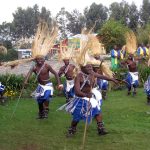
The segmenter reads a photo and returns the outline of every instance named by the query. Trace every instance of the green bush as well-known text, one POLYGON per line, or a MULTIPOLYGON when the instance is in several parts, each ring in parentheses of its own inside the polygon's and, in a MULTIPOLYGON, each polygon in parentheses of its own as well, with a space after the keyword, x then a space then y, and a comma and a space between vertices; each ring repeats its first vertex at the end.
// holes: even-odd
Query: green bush
POLYGON ((11 41, 6 40, 6 41, 3 42, 3 45, 8 49, 12 49, 13 48, 12 45, 11 41))
POLYGON ((0 55, 0 62, 10 61, 18 59, 18 55, 17 51, 16 51, 13 49, 8 49, 8 51, 6 55, 0 55))
POLYGON ((137 40, 140 45, 142 43, 146 45, 149 44, 149 39, 150 27, 150 23, 147 24, 147 25, 141 28, 138 28, 137 33, 137 40))
MULTIPOLYGON (((7 94, 5 95, 10 96, 18 96, 23 87, 23 83, 25 79, 23 75, 7 74, 3 75, 0 75, 0 81, 4 86, 5 84, 6 89, 5 87, 6 90, 5 90, 7 94), (12 94, 15 93, 14 95, 12 94)), ((36 76, 34 75, 32 75, 29 80, 28 83, 28 84, 25 89, 23 93, 25 96, 29 96, 36 88, 38 84, 36 78, 36 76)), ((55 77, 51 77, 51 82, 52 82, 55 89, 54 94, 55 95, 57 95, 59 93, 57 89, 55 88, 57 85, 57 83, 55 77)), ((62 83, 64 83, 65 79, 66 78, 62 78, 62 83)))
POLYGON ((121 67, 112 71, 114 71, 114 78, 121 80, 120 81, 120 83, 117 85, 111 87, 111 89, 116 90, 121 90, 125 88, 126 88, 126 84, 123 82, 121 82, 121 81, 125 79, 127 74, 128 70, 129 69, 121 67))
POLYGON ((103 44, 105 45, 107 52, 108 52, 112 49, 114 45, 121 45, 121 46, 125 44, 125 38, 124 36, 125 34, 129 29, 120 22, 118 21, 112 20, 108 20, 103 26, 100 30, 99 33, 100 36, 103 44))
POLYGON ((139 77, 142 84, 142 86, 147 79, 150 74, 150 68, 143 63, 142 65, 142 63, 138 65, 138 67, 139 77))

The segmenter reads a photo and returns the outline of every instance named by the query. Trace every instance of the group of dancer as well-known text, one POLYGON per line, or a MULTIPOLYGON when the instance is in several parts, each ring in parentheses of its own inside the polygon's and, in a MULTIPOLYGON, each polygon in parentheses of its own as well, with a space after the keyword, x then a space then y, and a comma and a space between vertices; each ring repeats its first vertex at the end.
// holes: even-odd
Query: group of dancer
MULTIPOLYGON (((66 98, 66 103, 58 110, 64 109, 68 112, 72 114, 72 120, 66 136, 71 136, 75 134, 77 125, 81 120, 90 123, 93 117, 96 119, 97 125, 98 135, 104 135, 108 133, 104 127, 102 116, 102 112, 101 108, 102 102, 102 96, 101 94, 102 86, 105 91, 107 88, 108 81, 112 81, 116 84, 119 82, 113 78, 111 70, 106 66, 104 62, 100 60, 100 51, 95 52, 93 47, 91 45, 87 47, 90 41, 90 36, 88 40, 83 39, 83 48, 81 48, 80 53, 73 60, 72 58, 73 54, 69 56, 67 53, 68 49, 61 53, 61 59, 65 64, 59 69, 58 73, 47 63, 42 55, 36 56, 35 60, 35 64, 30 70, 26 77, 24 84, 26 85, 31 74, 35 72, 38 83, 38 86, 32 95, 37 101, 39 110, 37 119, 41 119, 48 118, 49 104, 52 98, 53 92, 53 85, 50 80, 49 73, 53 73, 57 81, 58 85, 58 90, 63 90, 66 98), (63 86, 60 79, 63 74, 66 80, 63 86), (89 49, 93 50, 92 51, 93 55, 89 55, 89 49), (103 75, 104 73, 105 71, 105 75, 103 75)), ((99 42, 97 38, 93 36, 98 44, 99 46, 99 42)), ((96 43, 93 44, 96 45, 96 43)))
MULTIPOLYGON (((96 61, 95 65, 94 63, 90 61, 80 65, 80 70, 75 76, 74 73, 75 65, 69 63, 69 59, 67 57, 63 60, 65 64, 64 66, 60 68, 59 72, 54 71, 50 65, 46 63, 44 58, 42 57, 44 56, 39 56, 35 58, 36 64, 31 70, 30 70, 26 78, 27 79, 30 77, 33 72, 37 75, 37 79, 39 83, 39 84, 35 92, 34 91, 34 96, 37 100, 39 108, 38 119, 43 119, 48 117, 49 105, 49 103, 51 99, 53 94, 53 89, 51 81, 50 83, 49 72, 50 72, 54 74, 58 83, 58 89, 62 90, 62 85, 59 78, 62 74, 64 74, 66 78, 65 87, 64 85, 65 91, 66 101, 65 110, 70 113, 72 114, 73 118, 71 124, 71 125, 68 130, 68 136, 73 135, 74 135, 76 131, 76 127, 80 120, 84 119, 86 122, 86 118, 87 119, 89 123, 93 117, 96 119, 97 123, 98 134, 102 135, 107 134, 107 131, 105 130, 102 118, 102 109, 101 111, 102 97, 100 92, 98 89, 97 84, 97 80, 102 79, 109 81, 113 81, 115 83, 119 82, 113 78, 108 77, 100 74, 95 70, 99 70, 100 61, 96 61)), ((25 84, 27 84, 27 80, 26 79, 25 84)))
MULTIPOLYGON (((42 22, 39 26, 39 29, 36 35, 33 43, 32 52, 34 59, 35 65, 31 67, 24 81, 24 85, 27 85, 29 79, 33 72, 36 74, 36 78, 38 82, 38 85, 36 89, 31 95, 37 100, 38 106, 38 115, 37 119, 44 119, 48 118, 49 108, 49 104, 52 99, 53 93, 54 92, 53 83, 51 82, 49 73, 52 73, 55 77, 57 81, 57 89, 63 91, 65 95, 66 99, 66 103, 57 110, 61 110, 64 109, 72 115, 72 120, 67 132, 67 137, 73 136, 76 132, 77 125, 82 119, 89 124, 94 117, 97 123, 97 131, 99 135, 104 135, 108 133, 105 128, 103 122, 101 104, 102 106, 102 99, 106 99, 106 92, 108 88, 108 81, 114 82, 114 84, 118 84, 120 81, 113 77, 113 73, 103 60, 101 58, 101 47, 99 41, 95 35, 89 34, 83 34, 80 43, 81 44, 80 51, 76 54, 72 54, 72 50, 74 50, 74 46, 70 48, 65 49, 60 52, 61 57, 60 57, 64 64, 57 73, 53 68, 54 67, 50 65, 45 61, 45 57, 47 53, 45 49, 49 50, 49 46, 46 40, 46 37, 49 41, 50 37, 47 35, 48 31, 48 26, 44 23, 43 25, 42 22), (66 80, 64 86, 61 82, 61 77, 63 74, 66 80), (67 55, 67 50, 69 54, 69 49, 71 49, 71 55, 67 55), (44 46, 43 42, 44 44, 44 39, 46 41, 44 46)), ((136 47, 135 49, 134 45, 130 44, 130 48, 128 43, 134 43, 134 42, 129 40, 133 38, 128 38, 126 45, 126 51, 128 54, 128 58, 120 63, 124 65, 126 64, 129 70, 129 72, 125 81, 126 81, 128 89, 128 95, 130 95, 133 86, 133 94, 136 95, 136 89, 138 85, 138 73, 136 61, 135 62, 133 52, 135 52, 136 47)), ((149 78, 145 87, 147 87, 148 99, 150 103, 150 78, 149 78)), ((111 54, 112 54, 114 58, 115 64, 117 60, 115 57, 116 53, 114 49, 111 54)), ((51 39, 55 40, 55 32, 51 32, 53 34, 51 39)), ((4 88, 1 84, 0 89, 4 88)))

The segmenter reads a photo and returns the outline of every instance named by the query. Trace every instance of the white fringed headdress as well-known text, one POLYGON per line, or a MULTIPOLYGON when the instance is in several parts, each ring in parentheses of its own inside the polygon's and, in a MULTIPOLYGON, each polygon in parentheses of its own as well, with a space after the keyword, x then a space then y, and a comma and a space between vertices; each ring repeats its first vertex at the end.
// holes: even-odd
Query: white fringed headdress
POLYGON ((38 25, 37 31, 35 35, 35 37, 32 44, 32 58, 25 59, 12 61, 2 64, 5 66, 17 66, 19 64, 26 63, 31 61, 38 57, 44 57, 46 56, 53 46, 57 36, 58 30, 58 28, 55 22, 52 23, 51 27, 49 26, 47 22, 43 21, 40 21, 40 23, 38 25))
POLYGON ((53 46, 57 36, 58 32, 58 26, 57 28, 56 23, 53 23, 51 29, 49 26, 46 22, 42 21, 38 24, 38 26, 37 31, 35 35, 35 38, 32 44, 32 57, 35 58, 39 56, 46 56, 53 46))
POLYGON ((91 32, 82 32, 82 35, 80 41, 81 46, 80 47, 80 52, 77 53, 75 59, 74 57, 74 61, 77 65, 81 67, 82 66, 84 66, 88 64, 92 64, 91 65, 99 67, 105 74, 106 75, 110 77, 112 77, 112 72, 106 64, 101 62, 100 60, 96 60, 93 56, 90 55, 90 50, 92 41, 93 41, 90 35, 91 35, 91 32))

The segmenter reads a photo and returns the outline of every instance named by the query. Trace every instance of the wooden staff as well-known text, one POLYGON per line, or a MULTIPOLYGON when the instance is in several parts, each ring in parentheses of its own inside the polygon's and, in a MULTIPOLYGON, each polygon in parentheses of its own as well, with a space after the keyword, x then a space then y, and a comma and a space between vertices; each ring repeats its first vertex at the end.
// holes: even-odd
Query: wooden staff
MULTIPOLYGON (((20 100, 22 95, 25 88, 25 82, 27 82, 29 78, 29 76, 26 77, 28 78, 26 78, 24 83, 23 84, 20 94, 17 100, 17 102, 13 111, 12 116, 11 114, 11 119, 12 119, 14 115, 20 100)), ((30 73, 32 69, 32 66, 29 72, 30 73)))
POLYGON ((88 123, 88 114, 90 106, 90 97, 88 102, 87 109, 87 113, 85 126, 84 131, 83 137, 82 148, 84 150, 85 146, 86 135, 88 123))
POLYGON ((14 115, 18 105, 23 92, 25 87, 25 85, 24 83, 19 96, 16 104, 13 112, 11 116, 11 120, 12 119, 14 115))

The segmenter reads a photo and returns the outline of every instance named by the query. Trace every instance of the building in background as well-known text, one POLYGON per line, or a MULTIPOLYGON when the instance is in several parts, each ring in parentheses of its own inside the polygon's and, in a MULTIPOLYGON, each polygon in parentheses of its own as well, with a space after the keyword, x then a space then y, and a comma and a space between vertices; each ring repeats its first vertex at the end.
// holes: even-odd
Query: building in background
POLYGON ((17 50, 18 52, 18 59, 22 59, 29 58, 32 56, 31 49, 19 49, 17 50))

